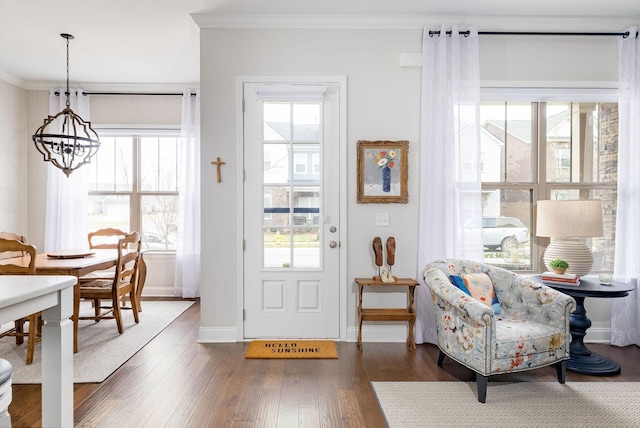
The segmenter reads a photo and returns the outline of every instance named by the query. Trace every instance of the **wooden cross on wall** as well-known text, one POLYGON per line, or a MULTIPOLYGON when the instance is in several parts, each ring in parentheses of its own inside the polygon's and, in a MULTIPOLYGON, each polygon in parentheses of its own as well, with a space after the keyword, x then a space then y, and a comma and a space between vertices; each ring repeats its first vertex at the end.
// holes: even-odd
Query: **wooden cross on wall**
POLYGON ((221 165, 223 165, 227 163, 222 161, 221 160, 218 156, 216 161, 213 161, 210 163, 216 165, 217 169, 217 182, 220 183, 221 181, 221 168, 220 170, 221 165))

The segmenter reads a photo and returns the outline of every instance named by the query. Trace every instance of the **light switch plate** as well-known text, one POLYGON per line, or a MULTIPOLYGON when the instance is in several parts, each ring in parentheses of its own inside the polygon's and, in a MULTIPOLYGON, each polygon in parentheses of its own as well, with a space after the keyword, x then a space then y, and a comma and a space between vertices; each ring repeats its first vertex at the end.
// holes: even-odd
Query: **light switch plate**
POLYGON ((376 213, 376 226, 383 227, 389 226, 390 222, 389 213, 376 213))

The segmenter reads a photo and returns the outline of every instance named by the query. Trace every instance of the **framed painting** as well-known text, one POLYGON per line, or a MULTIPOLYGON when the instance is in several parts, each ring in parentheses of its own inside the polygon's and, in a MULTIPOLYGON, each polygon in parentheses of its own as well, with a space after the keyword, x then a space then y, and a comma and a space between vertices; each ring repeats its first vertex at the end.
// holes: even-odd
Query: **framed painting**
POLYGON ((366 141, 360 140, 357 144, 357 203, 408 203, 408 141, 366 141))

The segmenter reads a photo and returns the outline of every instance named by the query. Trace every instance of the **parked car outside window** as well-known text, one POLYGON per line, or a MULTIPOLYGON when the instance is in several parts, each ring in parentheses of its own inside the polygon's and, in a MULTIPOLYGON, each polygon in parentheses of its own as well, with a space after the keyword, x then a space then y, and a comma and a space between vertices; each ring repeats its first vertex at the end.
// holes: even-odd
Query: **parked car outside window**
POLYGON ((499 248, 506 252, 510 251, 519 244, 528 242, 529 238, 529 233, 527 228, 520 219, 513 217, 483 217, 483 234, 484 246, 490 250, 495 250, 499 248))
POLYGON ((150 250, 175 250, 175 245, 171 238, 167 238, 166 241, 164 237, 157 233, 149 231, 145 231, 143 237, 142 248, 150 250))

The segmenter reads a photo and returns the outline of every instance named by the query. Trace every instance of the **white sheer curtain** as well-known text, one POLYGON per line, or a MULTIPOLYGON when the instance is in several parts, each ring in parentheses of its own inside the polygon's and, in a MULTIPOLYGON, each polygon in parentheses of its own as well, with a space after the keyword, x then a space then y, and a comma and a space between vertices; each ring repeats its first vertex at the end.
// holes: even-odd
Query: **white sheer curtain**
POLYGON ((182 98, 182 115, 178 186, 179 190, 179 204, 174 291, 174 295, 189 298, 198 297, 200 293, 200 186, 200 92, 185 91, 182 98))
MULTIPOLYGON (((640 267, 640 224, 638 220, 640 211, 640 41, 637 35, 638 27, 631 27, 629 38, 621 38, 618 43, 619 109, 618 176, 617 184, 618 188, 616 219, 615 263, 614 277, 620 281, 633 281, 637 288, 637 277, 640 267)), ((627 297, 612 299, 611 320, 611 344, 620 346, 640 345, 640 294, 636 288, 627 297)))
MULTIPOLYGON (((479 53, 477 29, 472 27, 468 36, 460 35, 458 27, 454 25, 450 29, 442 27, 439 35, 429 36, 429 28, 423 31, 420 167, 418 270, 417 276, 422 283, 422 271, 428 262, 442 258, 460 258, 483 261, 479 123, 479 53), (446 34, 446 30, 451 30, 451 35, 446 34)), ((436 333, 430 294, 426 287, 420 287, 416 300, 417 305, 416 343, 436 343, 436 333)))
MULTIPOLYGON (((45 225, 44 252, 66 249, 88 248, 87 237, 88 194, 87 175, 87 167, 81 167, 73 172, 67 177, 62 170, 47 162, 46 220, 45 225)), ((70 108, 85 121, 90 121, 90 108, 89 97, 83 94, 82 89, 71 88, 70 93, 70 108)), ((49 99, 49 114, 54 115, 63 110, 66 106, 65 89, 51 89, 49 99)))

